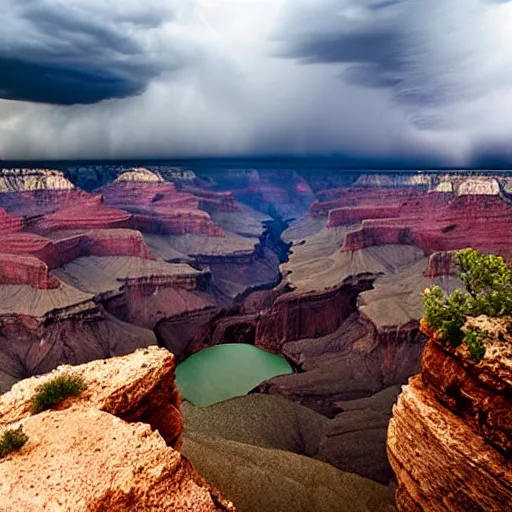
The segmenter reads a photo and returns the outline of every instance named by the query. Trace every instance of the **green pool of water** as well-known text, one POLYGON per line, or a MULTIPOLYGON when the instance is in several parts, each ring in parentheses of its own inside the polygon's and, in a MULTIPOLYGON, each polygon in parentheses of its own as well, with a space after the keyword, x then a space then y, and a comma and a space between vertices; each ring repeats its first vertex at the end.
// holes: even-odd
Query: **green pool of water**
POLYGON ((236 397, 245 395, 262 382, 277 376, 294 373, 291 367, 284 357, 266 352, 253 346, 244 344, 227 344, 208 348, 190 357, 178 366, 176 372, 176 382, 184 398, 197 406, 207 406, 236 397))

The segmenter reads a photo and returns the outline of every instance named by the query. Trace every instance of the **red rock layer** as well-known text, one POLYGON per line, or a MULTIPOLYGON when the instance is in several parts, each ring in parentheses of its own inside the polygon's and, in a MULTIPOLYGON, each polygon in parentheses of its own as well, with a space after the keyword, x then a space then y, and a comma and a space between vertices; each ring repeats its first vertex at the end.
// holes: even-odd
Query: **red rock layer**
POLYGON ((14 259, 11 255, 0 254, 0 285, 18 285, 29 284, 35 288, 44 289, 52 289, 60 287, 60 282, 49 274, 48 266, 43 262, 36 258, 24 256, 18 256, 14 259))
POLYGON ((295 340, 320 337, 335 332, 341 325, 353 312, 352 302, 358 290, 347 286, 321 293, 293 294, 286 294, 278 298, 273 307, 262 316, 256 327, 256 345, 269 351, 280 352, 284 343, 295 340))
POLYGON ((24 226, 23 218, 19 217, 10 216, 3 208, 0 208, 0 235, 2 235, 17 232, 22 230, 24 226))
POLYGON ((218 192, 207 190, 202 188, 189 185, 182 185, 181 191, 191 194, 199 198, 199 208, 211 213, 212 212, 230 212, 239 211, 239 207, 237 205, 232 193, 230 192, 218 192))
POLYGON ((0 236, 0 253, 21 256, 31 256, 37 258, 43 262, 51 269, 56 268, 59 264, 59 253, 55 245, 50 239, 31 233, 18 233, 5 236, 0 236))
POLYGON ((365 219, 369 219, 390 218, 399 217, 401 211, 401 207, 396 205, 392 205, 386 208, 370 207, 351 207, 337 208, 329 211, 327 227, 334 227, 357 224, 361 223, 365 219))
POLYGON ((157 260, 146 245, 142 236, 139 232, 131 230, 120 229, 118 230, 92 231, 87 233, 55 241, 55 245, 59 258, 59 266, 64 265, 80 257, 93 255, 96 256, 129 256, 152 260, 157 260))
POLYGON ((470 360, 465 353, 441 343, 422 321, 422 329, 430 338, 423 353, 421 374, 413 378, 405 388, 394 409, 388 432, 388 454, 398 481, 398 487, 396 496, 398 509, 403 512, 428 511, 442 512, 475 511, 509 511, 512 498, 512 380, 509 367, 484 362, 477 364, 470 360))
POLYGON ((201 200, 192 194, 177 192, 175 186, 170 183, 117 183, 106 186, 99 190, 103 196, 106 205, 124 210, 132 214, 129 223, 130 227, 146 232, 179 235, 190 233, 203 234, 210 236, 225 236, 224 231, 213 223, 208 213, 199 209, 201 200))
POLYGON ((424 193, 422 189, 417 187, 398 187, 390 189, 382 188, 362 188, 352 187, 325 191, 320 195, 326 200, 316 202, 311 206, 310 213, 313 217, 327 216, 331 210, 347 207, 356 207, 367 208, 369 212, 374 212, 378 209, 390 209, 390 211, 401 206, 408 201, 421 197, 424 193))
POLYGON ((56 190, 40 190, 24 192, 10 192, 0 193, 0 206, 6 209, 10 214, 27 217, 33 217, 51 213, 74 204, 78 201, 82 202, 88 198, 89 194, 81 190, 76 189, 56 190))
POLYGON ((145 232, 161 234, 179 235, 192 234, 200 234, 212 237, 224 237, 225 233, 219 226, 215 225, 208 214, 200 210, 190 210, 162 209, 159 208, 148 214, 134 214, 129 225, 135 229, 145 232))
POLYGON ((37 221, 33 228, 40 232, 64 230, 95 229, 122 228, 129 227, 129 222, 131 218, 130 214, 121 210, 107 207, 102 202, 102 196, 96 195, 86 201, 66 207, 52 214, 47 215, 37 221))
POLYGON ((57 240, 52 240, 30 233, 21 233, 0 237, 0 272, 2 276, 0 282, 4 284, 28 284, 35 288, 43 289, 59 287, 58 280, 48 275, 48 271, 64 265, 78 258, 86 256, 130 256, 153 260, 157 259, 147 247, 141 234, 137 231, 125 230, 98 230, 57 240))
MULTIPOLYGON (((353 207, 347 206, 331 211, 328 226, 333 227, 363 222, 360 228, 350 232, 346 236, 342 251, 353 251, 377 245, 392 244, 413 244, 421 248, 428 254, 438 251, 447 251, 465 248, 470 244, 474 248, 493 252, 507 256, 512 254, 512 247, 509 242, 512 231, 510 220, 512 216, 512 207, 499 196, 462 196, 454 198, 449 193, 431 193, 397 204, 392 204, 393 198, 388 199, 370 208, 359 204, 353 207)), ((394 192, 389 189, 385 191, 390 195, 394 192)))

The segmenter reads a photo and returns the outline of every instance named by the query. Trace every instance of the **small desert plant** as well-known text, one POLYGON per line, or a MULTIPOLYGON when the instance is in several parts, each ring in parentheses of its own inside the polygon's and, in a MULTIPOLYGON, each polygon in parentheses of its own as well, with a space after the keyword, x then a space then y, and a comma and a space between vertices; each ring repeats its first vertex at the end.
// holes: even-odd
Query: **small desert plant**
POLYGON ((479 362, 485 354, 485 333, 477 333, 468 329, 463 329, 467 317, 483 315, 494 317, 506 315, 512 315, 512 270, 500 256, 486 254, 470 249, 465 249, 457 253, 456 260, 460 270, 460 278, 467 290, 456 290, 447 297, 438 285, 424 291, 424 300, 425 318, 429 326, 437 332, 440 339, 455 347, 465 341, 473 360, 479 362))
POLYGON ((9 429, 5 430, 0 438, 0 458, 4 457, 10 453, 21 448, 28 440, 27 435, 23 432, 22 427, 15 429, 9 429))
POLYGON ((36 388, 36 392, 31 401, 31 412, 35 414, 53 407, 61 402, 68 397, 77 396, 87 387, 83 379, 78 376, 63 375, 54 378, 36 388))

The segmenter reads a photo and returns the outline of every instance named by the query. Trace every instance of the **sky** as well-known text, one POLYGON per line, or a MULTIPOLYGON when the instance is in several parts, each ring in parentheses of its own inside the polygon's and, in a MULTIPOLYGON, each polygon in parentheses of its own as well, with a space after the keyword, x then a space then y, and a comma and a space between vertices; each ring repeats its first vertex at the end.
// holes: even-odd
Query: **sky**
POLYGON ((512 163, 512 2, 500 0, 122 0, 0 0, 3 27, 0 36, 0 157, 6 159, 45 159, 142 158, 283 155, 297 156, 342 155, 388 161, 431 161, 440 166, 491 166, 512 163))

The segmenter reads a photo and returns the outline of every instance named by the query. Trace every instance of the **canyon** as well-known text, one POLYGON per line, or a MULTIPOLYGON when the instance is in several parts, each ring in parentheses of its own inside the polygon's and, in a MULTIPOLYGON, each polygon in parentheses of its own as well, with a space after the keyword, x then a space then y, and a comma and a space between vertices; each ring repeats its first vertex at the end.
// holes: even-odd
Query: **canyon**
MULTIPOLYGON (((282 489, 284 502, 265 504, 269 511, 293 505, 295 510, 305 510, 312 483, 304 480, 298 468, 320 467, 326 482, 340 481, 341 474, 372 480, 376 486, 388 486, 401 458, 386 453, 386 437, 393 404, 410 377, 421 373, 433 345, 420 327, 423 290, 435 283, 448 292, 460 286, 453 258, 454 250, 472 247, 512 258, 509 185, 506 175, 478 176, 465 173, 309 173, 286 168, 260 169, 191 170, 162 166, 61 165, 59 169, 3 169, 0 178, 0 391, 7 392, 17 381, 52 371, 62 364, 76 365, 162 347, 173 353, 177 364, 208 348, 229 343, 245 343, 286 358, 295 371, 260 383, 251 393, 201 410, 185 402, 182 408, 185 425, 184 455, 241 510, 257 510, 261 503, 240 490, 250 482, 254 490, 277 477, 270 460, 295 482, 296 501, 282 489), (251 458, 261 470, 241 471, 243 458, 251 458), (228 477, 235 469, 243 474, 234 482, 228 477)), ((413 407, 405 400, 422 400, 424 378, 414 378, 394 409, 413 407)), ((392 495, 375 486, 376 505, 361 504, 361 510, 394 510, 392 495)), ((399 480, 398 507, 404 511, 417 492, 399 480)), ((429 383, 441 378, 430 371, 429 383)), ((332 500, 347 500, 348 493, 332 500)))

